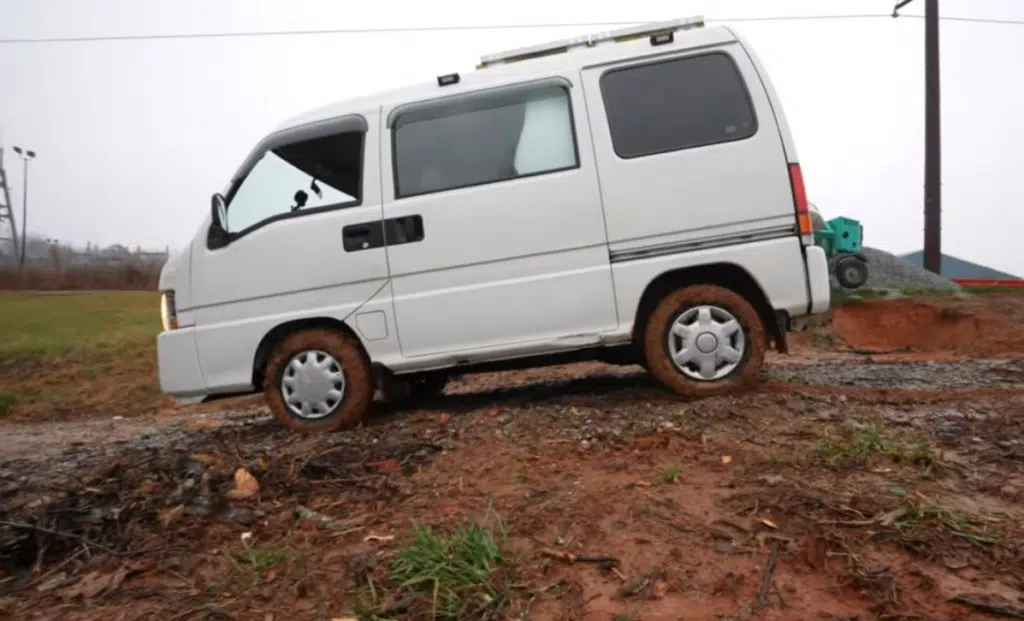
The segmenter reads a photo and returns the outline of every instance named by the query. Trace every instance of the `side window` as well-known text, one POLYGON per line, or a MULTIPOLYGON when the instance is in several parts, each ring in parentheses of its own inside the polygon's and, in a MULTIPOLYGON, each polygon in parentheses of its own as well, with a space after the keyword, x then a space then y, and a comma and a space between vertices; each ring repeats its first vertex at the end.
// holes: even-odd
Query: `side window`
POLYGON ((340 132, 278 145, 265 152, 255 165, 234 189, 227 205, 227 229, 229 233, 239 233, 270 219, 295 212, 322 208, 354 206, 361 203, 363 146, 364 134, 358 131, 340 132))
POLYGON ((622 158, 631 158, 709 145, 748 138, 757 132, 757 123, 754 111, 742 77, 732 58, 723 52, 701 55, 612 70, 603 75, 600 84, 615 152, 622 158))
POLYGON ((394 122, 393 141, 396 193, 399 198, 508 180, 521 177, 572 169, 579 165, 569 94, 566 89, 556 84, 481 95, 418 108, 399 114, 394 122))

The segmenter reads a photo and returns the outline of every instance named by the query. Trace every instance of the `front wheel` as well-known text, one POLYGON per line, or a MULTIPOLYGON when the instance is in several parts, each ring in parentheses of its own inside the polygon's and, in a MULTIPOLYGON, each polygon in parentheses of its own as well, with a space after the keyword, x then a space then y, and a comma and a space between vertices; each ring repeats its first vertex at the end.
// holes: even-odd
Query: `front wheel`
POLYGON ((264 394, 272 413, 277 420, 294 430, 302 432, 323 433, 356 426, 362 421, 372 402, 374 387, 370 366, 359 345, 351 336, 338 331, 323 329, 310 329, 294 333, 285 338, 274 350, 266 366, 264 377, 264 394))
POLYGON ((766 347, 765 329, 756 310, 742 295, 718 285, 695 285, 678 289, 663 298, 652 313, 646 328, 643 346, 648 369, 654 377, 678 395, 689 397, 706 397, 734 392, 749 385, 761 375, 766 347))

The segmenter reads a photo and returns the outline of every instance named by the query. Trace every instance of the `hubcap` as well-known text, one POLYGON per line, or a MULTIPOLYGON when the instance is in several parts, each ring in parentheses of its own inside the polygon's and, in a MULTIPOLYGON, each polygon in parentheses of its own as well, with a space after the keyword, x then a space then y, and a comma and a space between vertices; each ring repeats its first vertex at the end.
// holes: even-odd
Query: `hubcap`
POLYGON ((331 355, 322 351, 315 350, 301 352, 293 357, 286 366, 281 381, 281 388, 285 403, 291 412, 300 418, 313 420, 322 418, 330 414, 338 407, 344 396, 346 384, 344 375, 340 363, 331 355))
POLYGON ((716 306, 702 305, 687 310, 678 316, 671 326, 668 337, 668 350, 677 368, 688 377, 704 381, 717 380, 729 374, 739 365, 745 350, 745 336, 740 324, 730 312, 716 306))

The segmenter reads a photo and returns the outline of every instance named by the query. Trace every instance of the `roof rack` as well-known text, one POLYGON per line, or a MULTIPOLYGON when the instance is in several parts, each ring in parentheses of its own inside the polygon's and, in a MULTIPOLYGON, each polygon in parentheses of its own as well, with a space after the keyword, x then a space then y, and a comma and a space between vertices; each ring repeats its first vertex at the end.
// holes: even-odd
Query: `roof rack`
POLYGON ((478 69, 500 64, 507 64, 560 53, 565 53, 573 49, 594 47, 599 44, 609 42, 620 42, 696 28, 705 26, 703 15, 660 22, 654 22, 616 30, 569 38, 548 43, 520 48, 482 56, 478 69))

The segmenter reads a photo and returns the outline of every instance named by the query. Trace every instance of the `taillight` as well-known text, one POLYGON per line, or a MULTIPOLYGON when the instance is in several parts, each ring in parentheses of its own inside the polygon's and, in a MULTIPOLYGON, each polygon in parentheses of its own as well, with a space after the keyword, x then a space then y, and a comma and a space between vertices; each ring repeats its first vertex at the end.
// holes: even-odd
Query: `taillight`
POLYGON ((789 171, 799 235, 805 245, 810 245, 814 243, 813 236, 813 227, 811 217, 809 212, 807 196, 801 169, 799 164, 794 163, 789 165, 789 171))

